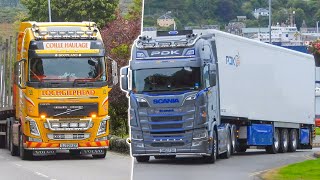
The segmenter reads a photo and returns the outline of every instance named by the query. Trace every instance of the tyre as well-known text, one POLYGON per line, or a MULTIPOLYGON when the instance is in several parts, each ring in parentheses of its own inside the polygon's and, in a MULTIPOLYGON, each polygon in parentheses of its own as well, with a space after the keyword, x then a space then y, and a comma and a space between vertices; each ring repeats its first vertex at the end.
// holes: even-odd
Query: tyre
POLYGON ((31 160, 33 157, 32 151, 24 149, 23 144, 23 134, 20 130, 19 137, 19 150, 20 158, 23 160, 31 160))
POLYGON ((79 150, 69 150, 70 155, 74 156, 78 156, 81 155, 81 151, 79 150))
POLYGON ((10 152, 12 156, 18 156, 19 154, 19 147, 14 145, 13 142, 13 134, 11 130, 10 137, 10 152))
POLYGON ((295 152, 297 150, 298 142, 298 137, 297 130, 295 129, 291 129, 289 132, 289 141, 288 148, 288 152, 295 152))
POLYGON ((236 135, 237 137, 236 132, 236 126, 232 126, 231 133, 231 142, 232 146, 230 147, 232 147, 231 152, 231 154, 234 154, 236 151, 236 142, 237 138, 236 135))
POLYGON ((5 148, 6 144, 6 136, 0 136, 0 148, 5 148))
POLYGON ((154 156, 155 159, 173 159, 177 156, 175 155, 171 155, 165 156, 159 155, 161 156, 154 156))
POLYGON ((230 131, 228 132, 226 133, 228 133, 227 138, 227 145, 226 143, 227 147, 227 151, 222 154, 221 155, 222 158, 226 159, 230 158, 231 155, 232 143, 230 131))
POLYGON ((103 154, 92 155, 93 158, 96 159, 102 159, 106 157, 107 149, 106 151, 105 149, 103 154))
POLYGON ((211 164, 215 163, 217 159, 218 145, 217 136, 215 130, 213 133, 213 137, 212 142, 213 140, 212 147, 212 152, 210 156, 205 156, 203 157, 203 161, 206 163, 211 163, 211 164))
POLYGON ((288 151, 289 137, 288 129, 282 129, 280 135, 280 143, 279 152, 282 153, 286 153, 288 151))
POLYGON ((8 118, 7 121, 6 136, 6 147, 10 152, 10 143, 11 131, 10 122, 10 118, 8 118))
POLYGON ((139 161, 140 163, 143 162, 148 162, 150 158, 150 156, 139 156, 135 157, 138 163, 139 161))
POLYGON ((280 143, 280 136, 279 129, 277 128, 275 128, 273 140, 273 142, 271 146, 267 146, 266 149, 267 153, 274 154, 275 154, 279 151, 280 143))

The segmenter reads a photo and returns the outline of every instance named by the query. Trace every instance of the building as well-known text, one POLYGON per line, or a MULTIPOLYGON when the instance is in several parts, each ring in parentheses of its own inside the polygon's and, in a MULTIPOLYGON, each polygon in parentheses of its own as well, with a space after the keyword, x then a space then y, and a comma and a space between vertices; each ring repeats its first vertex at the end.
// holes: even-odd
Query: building
POLYGON ((169 15, 169 13, 167 13, 161 16, 157 19, 157 24, 161 27, 170 27, 170 26, 175 24, 175 22, 174 18, 169 15))
POLYGON ((246 27, 246 24, 242 22, 229 22, 227 26, 225 26, 225 31, 229 33, 238 35, 242 35, 242 29, 246 27))
POLYGON ((254 17, 257 19, 261 16, 269 16, 269 10, 264 8, 257 8, 259 9, 255 9, 253 12, 254 17))

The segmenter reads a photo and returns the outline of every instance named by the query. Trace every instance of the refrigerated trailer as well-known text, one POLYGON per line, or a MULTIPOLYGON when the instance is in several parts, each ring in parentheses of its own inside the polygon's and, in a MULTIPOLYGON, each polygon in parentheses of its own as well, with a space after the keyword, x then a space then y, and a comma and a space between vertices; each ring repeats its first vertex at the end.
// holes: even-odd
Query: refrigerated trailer
POLYGON ((214 30, 195 30, 193 31, 146 32, 136 40, 132 50, 132 58, 129 65, 121 69, 121 82, 122 90, 126 92, 130 100, 129 117, 131 133, 131 152, 138 162, 147 162, 152 155, 156 158, 171 158, 177 155, 198 155, 203 156, 204 160, 211 163, 215 162, 217 157, 229 158, 233 152, 245 152, 249 147, 254 146, 265 148, 268 153, 276 153, 293 152, 297 149, 312 148, 312 133, 315 116, 315 64, 312 56, 272 45, 214 30))

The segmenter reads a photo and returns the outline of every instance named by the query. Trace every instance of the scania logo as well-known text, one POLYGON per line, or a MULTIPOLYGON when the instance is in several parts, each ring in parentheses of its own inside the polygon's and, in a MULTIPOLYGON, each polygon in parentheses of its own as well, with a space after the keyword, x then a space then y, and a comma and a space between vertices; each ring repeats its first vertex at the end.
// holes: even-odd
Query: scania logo
POLYGON ((180 56, 181 54, 180 50, 165 50, 161 51, 152 51, 151 54, 152 57, 157 56, 180 56))
POLYGON ((155 104, 170 104, 179 103, 179 99, 154 99, 153 102, 155 104))

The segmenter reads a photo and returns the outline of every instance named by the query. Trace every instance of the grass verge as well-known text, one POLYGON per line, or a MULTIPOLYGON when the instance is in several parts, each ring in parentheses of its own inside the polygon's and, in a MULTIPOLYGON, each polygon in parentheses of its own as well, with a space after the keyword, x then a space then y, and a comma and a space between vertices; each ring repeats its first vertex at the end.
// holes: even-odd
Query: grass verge
POLYGON ((320 159, 316 159, 314 160, 308 160, 303 162, 290 165, 271 171, 261 176, 265 180, 319 180, 320 178, 320 159))
POLYGON ((320 127, 316 128, 316 135, 320 135, 320 128, 318 128, 320 127))

